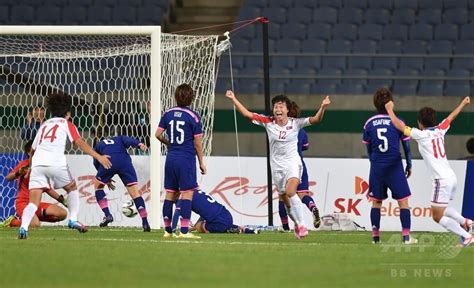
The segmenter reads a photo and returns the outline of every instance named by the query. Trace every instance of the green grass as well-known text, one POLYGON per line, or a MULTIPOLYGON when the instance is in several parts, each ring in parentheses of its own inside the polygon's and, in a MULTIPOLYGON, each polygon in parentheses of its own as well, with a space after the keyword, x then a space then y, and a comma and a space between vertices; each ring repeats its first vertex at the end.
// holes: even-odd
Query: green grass
POLYGON ((424 233, 415 233, 422 243, 411 247, 399 245, 400 233, 382 233, 383 244, 371 245, 369 232, 313 232, 305 239, 298 241, 289 233, 265 232, 259 235, 202 235, 202 240, 162 239, 162 231, 147 233, 131 229, 91 229, 86 235, 60 228, 31 229, 28 240, 16 240, 17 229, 0 229, 0 287, 207 287, 383 287, 473 287, 474 247, 463 249, 453 248, 457 238, 448 234, 424 233))

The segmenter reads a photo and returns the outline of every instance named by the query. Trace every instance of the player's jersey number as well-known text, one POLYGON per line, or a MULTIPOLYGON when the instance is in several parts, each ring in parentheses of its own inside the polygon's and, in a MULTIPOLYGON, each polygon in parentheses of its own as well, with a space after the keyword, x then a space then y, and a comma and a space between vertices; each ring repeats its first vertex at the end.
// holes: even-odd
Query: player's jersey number
POLYGON ((388 140, 386 136, 384 135, 387 131, 387 128, 381 128, 377 129, 377 138, 383 142, 383 143, 378 145, 378 149, 383 153, 388 151, 388 140))
POLYGON ((174 143, 181 144, 184 142, 184 131, 182 127, 183 126, 185 125, 185 121, 179 121, 171 120, 169 123, 171 129, 170 130, 170 143, 174 143))
POLYGON ((435 138, 437 139, 432 139, 432 145, 434 156, 436 159, 441 158, 445 158, 446 156, 444 144, 444 140, 441 138, 435 138))
POLYGON ((113 145, 115 143, 113 139, 104 139, 103 142, 108 145, 113 145))
POLYGON ((44 140, 48 140, 52 143, 57 138, 56 135, 57 130, 59 126, 60 125, 56 124, 47 130, 45 130, 49 127, 46 125, 45 124, 41 130, 41 136, 39 142, 40 145, 43 141, 44 140))
POLYGON ((199 194, 203 194, 207 197, 207 201, 210 203, 214 203, 217 201, 211 197, 213 196, 211 196, 200 190, 198 192, 199 194))

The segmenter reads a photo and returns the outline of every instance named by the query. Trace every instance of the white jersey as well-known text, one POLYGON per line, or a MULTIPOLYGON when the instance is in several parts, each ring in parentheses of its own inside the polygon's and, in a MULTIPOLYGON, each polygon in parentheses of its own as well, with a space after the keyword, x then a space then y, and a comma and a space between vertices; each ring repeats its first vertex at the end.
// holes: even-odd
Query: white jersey
POLYGON ((66 157, 64 153, 67 139, 72 142, 80 138, 79 132, 74 124, 64 118, 56 117, 57 118, 52 118, 46 121, 41 125, 33 142, 32 147, 35 151, 32 160, 32 167, 39 166, 67 166, 66 157))
POLYGON ((432 179, 443 179, 451 177, 455 174, 448 162, 444 144, 444 136, 450 127, 450 122, 448 119, 444 119, 438 126, 424 130, 420 130, 416 128, 411 128, 407 126, 405 130, 405 135, 409 136, 413 139, 417 141, 419 151, 423 158, 432 179))
POLYGON ((275 123, 274 118, 267 116, 254 113, 252 120, 254 124, 265 127, 267 133, 270 146, 270 157, 272 170, 283 170, 288 168, 292 164, 301 163, 301 158, 298 153, 298 133, 301 128, 311 125, 308 118, 293 118, 289 117, 286 126, 281 126, 275 123))

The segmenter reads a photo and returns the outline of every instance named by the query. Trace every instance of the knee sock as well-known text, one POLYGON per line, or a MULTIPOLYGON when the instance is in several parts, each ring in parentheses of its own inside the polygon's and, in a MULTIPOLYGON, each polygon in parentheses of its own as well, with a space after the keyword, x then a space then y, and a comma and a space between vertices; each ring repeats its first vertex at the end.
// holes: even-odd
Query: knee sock
MULTIPOLYGON (((173 232, 176 231, 177 226, 180 216, 180 210, 178 209, 175 209, 174 213, 173 214, 171 227, 173 232)), ((178 200, 176 204, 176 208, 179 206, 181 200, 178 200)))
POLYGON ((77 190, 73 190, 68 193, 68 200, 69 220, 72 221, 77 221, 78 219, 79 206, 80 206, 79 192, 77 190))
POLYGON ((189 229, 189 224, 191 216, 192 201, 190 200, 185 199, 181 199, 180 208, 181 221, 180 222, 181 226, 180 229, 181 233, 185 234, 188 233, 189 229))
POLYGON ((439 224, 445 228, 449 231, 454 233, 462 237, 467 238, 471 237, 472 235, 464 230, 456 221, 448 217, 444 216, 440 219, 439 224))
POLYGON ((402 229, 403 240, 406 241, 410 240, 411 219, 411 216, 410 209, 406 208, 402 208, 404 209, 400 209, 400 218, 402 229))
POLYGON ((311 212, 313 208, 317 206, 316 205, 312 197, 307 195, 305 195, 301 200, 307 207, 311 212))
POLYGON ((377 242, 380 241, 380 225, 381 215, 380 208, 376 208, 372 207, 370 215, 372 227, 372 234, 373 240, 377 242))
POLYGON ((21 227, 25 229, 26 230, 28 230, 30 223, 36 212, 36 211, 38 208, 35 204, 31 203, 29 203, 25 208, 23 211, 21 227))
POLYGON ((444 212, 444 216, 448 217, 454 220, 461 225, 464 225, 466 220, 465 218, 452 207, 446 207, 445 211, 444 212))
POLYGON ((295 224, 299 226, 301 225, 305 226, 304 221, 301 202, 300 198, 299 198, 296 194, 289 198, 290 199, 291 207, 289 214, 293 213, 293 217, 295 221, 295 224))
POLYGON ((108 201, 106 197, 106 195, 103 189, 98 189, 100 190, 96 190, 95 193, 96 200, 101 209, 104 213, 106 217, 111 216, 112 216, 109 209, 108 205, 108 201))
POLYGON ((171 225, 171 221, 173 212, 173 202, 165 199, 164 201, 162 213, 163 213, 163 218, 165 231, 169 233, 172 233, 171 225))
POLYGON ((279 215, 281 220, 282 226, 284 230, 289 230, 288 217, 288 216, 284 203, 284 201, 279 201, 279 215))
POLYGON ((138 197, 134 199, 133 200, 140 216, 142 219, 142 226, 149 225, 148 223, 147 216, 148 216, 144 200, 140 195, 139 197, 138 197))

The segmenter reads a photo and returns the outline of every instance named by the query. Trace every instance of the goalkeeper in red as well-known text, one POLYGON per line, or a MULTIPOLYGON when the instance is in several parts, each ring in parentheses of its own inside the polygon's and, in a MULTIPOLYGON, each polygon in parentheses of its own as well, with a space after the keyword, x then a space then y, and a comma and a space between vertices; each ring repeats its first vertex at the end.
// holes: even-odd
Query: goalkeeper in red
POLYGON ((97 153, 103 155, 109 155, 112 165, 112 169, 106 169, 100 165, 100 163, 94 158, 94 165, 97 170, 95 185, 95 194, 97 202, 105 216, 99 226, 105 227, 114 220, 112 215, 108 207, 108 201, 103 187, 108 184, 110 189, 115 189, 111 183, 113 176, 118 175, 125 186, 133 201, 142 220, 143 232, 150 232, 150 226, 147 217, 148 216, 144 200, 138 191, 137 184, 137 175, 132 163, 132 160, 127 150, 130 147, 138 148, 143 151, 147 151, 147 146, 136 139, 126 136, 106 137, 98 142, 94 148, 97 153))
POLYGON ((472 221, 465 218, 449 205, 450 200, 454 199, 457 183, 457 179, 455 174, 448 162, 444 145, 444 137, 449 129, 452 122, 458 115, 466 105, 470 104, 470 97, 465 97, 462 101, 441 123, 437 124, 435 110, 429 107, 422 108, 419 112, 417 117, 419 129, 406 126, 402 121, 398 119, 393 110, 394 105, 392 101, 387 102, 385 106, 391 120, 396 128, 401 131, 407 136, 417 141, 419 150, 429 171, 433 184, 431 202, 432 214, 433 220, 449 231, 460 236, 462 240, 461 246, 466 247, 473 243, 472 229, 472 221))

